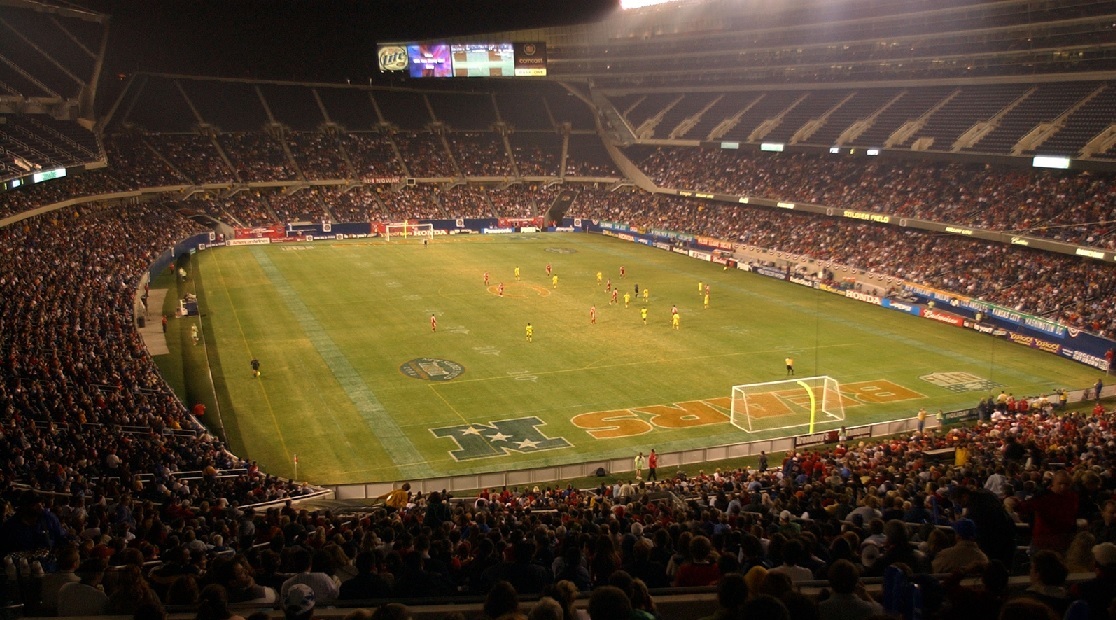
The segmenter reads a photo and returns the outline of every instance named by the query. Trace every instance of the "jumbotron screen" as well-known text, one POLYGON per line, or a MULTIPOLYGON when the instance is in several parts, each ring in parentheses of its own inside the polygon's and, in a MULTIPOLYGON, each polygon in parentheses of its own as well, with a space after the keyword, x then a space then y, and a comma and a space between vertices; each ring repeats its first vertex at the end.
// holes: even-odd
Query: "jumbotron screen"
POLYGON ((546 47, 542 42, 520 43, 479 43, 457 44, 431 43, 391 43, 378 45, 378 64, 381 72, 405 72, 412 78, 540 76, 547 76, 546 47))

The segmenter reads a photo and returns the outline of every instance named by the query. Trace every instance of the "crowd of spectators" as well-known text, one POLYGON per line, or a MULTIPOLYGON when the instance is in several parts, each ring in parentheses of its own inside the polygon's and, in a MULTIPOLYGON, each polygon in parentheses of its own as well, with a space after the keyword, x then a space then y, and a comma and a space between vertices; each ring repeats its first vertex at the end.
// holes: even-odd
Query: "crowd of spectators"
POLYGON ((661 186, 769 198, 785 201, 807 203, 999 230, 1110 249, 1116 248, 1116 237, 1112 223, 1116 218, 1116 181, 1111 174, 1090 174, 1075 172, 994 167, 983 164, 952 164, 812 154, 750 154, 738 151, 674 148, 662 148, 648 155, 639 166, 661 186))
POLYGON ((221 476, 216 472, 246 466, 193 420, 158 372, 134 324, 134 300, 140 275, 158 256, 177 241, 202 229, 161 204, 127 206, 90 205, 53 212, 0 229, 0 490, 8 494, 19 485, 59 494, 65 503, 83 506, 127 493, 168 506, 224 500, 260 501, 288 496, 301 488, 260 475, 221 476), (179 472, 199 472, 195 480, 186 480, 179 472))
POLYGON ((222 133, 217 135, 217 143, 234 167, 237 180, 242 183, 273 181, 291 181, 299 178, 295 165, 288 157, 281 144, 270 134, 259 132, 250 133, 222 133))
POLYGON ((447 134, 447 142, 458 165, 465 176, 494 176, 509 177, 513 175, 513 169, 502 136, 492 132, 452 132, 447 134))
POLYGON ((381 178, 402 177, 405 172, 397 155, 389 134, 385 133, 358 132, 350 132, 342 135, 339 141, 341 146, 349 158, 360 179, 367 182, 374 178, 381 178))
POLYGON ((438 134, 428 132, 414 133, 405 133, 399 132, 392 135, 392 139, 397 147, 409 176, 419 178, 454 178, 461 174, 454 161, 447 151, 443 136, 438 134))
POLYGON ((348 179, 353 177, 345 160, 336 132, 290 132, 285 135, 288 149, 297 163, 299 170, 306 179, 312 181, 317 180, 348 179))
MULTIPOLYGON (((940 163, 811 154, 750 154, 746 152, 689 148, 659 148, 645 155, 633 151, 641 168, 661 187, 719 192, 809 203, 986 228, 1116 250, 1116 240, 1110 222, 1116 221, 1116 195, 1111 174, 1007 168, 976 164, 940 163)), ((110 171, 85 175, 5 195, 4 213, 8 214, 74 196, 179 184, 344 179, 355 175, 367 180, 413 177, 543 175, 554 175, 558 155, 513 137, 511 162, 500 134, 481 132, 448 132, 445 137, 429 132, 286 134, 287 149, 269 134, 143 134, 131 130, 106 137, 106 149, 112 162, 110 171)), ((565 174, 574 177, 616 177, 619 173, 600 147, 591 148, 584 136, 570 136, 565 174)))
POLYGON ((234 171, 215 146, 214 138, 208 135, 196 134, 163 134, 156 136, 147 136, 147 142, 154 147, 160 157, 164 158, 192 184, 230 184, 237 181, 234 171))
MULTIPOLYGON (((90 601, 62 583, 102 584, 103 591, 83 613, 134 613, 140 604, 204 606, 217 589, 225 601, 270 609, 309 595, 317 606, 432 600, 442 597, 483 596, 487 618, 504 617, 493 610, 519 606, 516 595, 546 596, 568 610, 577 593, 589 594, 588 616, 598 618, 617 587, 631 606, 656 617, 654 597, 671 591, 662 588, 717 586, 721 618, 741 618, 741 608, 762 601, 786 618, 844 618, 850 606, 868 614, 911 611, 887 597, 887 589, 918 583, 922 618, 987 618, 1018 605, 1043 605, 1057 618, 1079 599, 1088 603, 1091 617, 1106 618, 1116 590, 1116 446, 1110 437, 1116 414, 1099 404, 1092 412, 1062 412, 1051 402, 1019 414, 989 402, 981 422, 869 443, 842 441, 794 453, 761 456, 757 467, 662 476, 659 480, 623 479, 589 489, 566 487, 485 489, 470 497, 454 498, 443 492, 411 493, 407 484, 388 495, 383 506, 347 514, 285 506, 256 511, 222 499, 162 502, 142 489, 120 489, 90 504, 26 493, 4 494, 11 502, 0 536, 3 552, 37 561, 47 570, 28 603, 38 610, 63 612, 90 601), (859 577, 880 577, 892 571, 881 602, 868 596, 859 577), (1030 575, 1026 591, 1009 594, 1005 588, 1009 574, 1030 575), (802 596, 806 582, 823 589, 820 596, 802 596), (963 586, 963 577, 980 577, 982 587, 963 586), (1071 571, 1087 574, 1067 583, 1071 571), (949 450, 945 461, 930 457, 949 450)), ((25 575, 42 575, 39 567, 26 566, 25 575)))
POLYGON ((712 204, 702 200, 657 194, 583 191, 571 215, 623 222, 644 230, 671 230, 709 236, 847 266, 888 277, 967 295, 1107 336, 1116 335, 1116 311, 1106 302, 1116 291, 1116 271, 1106 264, 1073 256, 1038 251, 950 235, 944 235, 861 222, 852 223, 819 216, 725 204, 712 204))
MULTIPOLYGON (((178 213, 196 209, 222 221, 253 225, 298 219, 376 221, 542 212, 561 188, 515 185, 505 188, 376 185, 308 188, 288 194, 257 189, 179 202, 122 206, 91 204, 58 210, 0 229, 0 492, 5 502, 0 551, 33 554, 50 574, 104 588, 103 610, 129 614, 139 602, 206 604, 208 586, 221 587, 228 600, 274 605, 300 584, 311 587, 319 603, 350 599, 512 592, 549 595, 562 605, 572 592, 618 587, 635 609, 653 604, 641 588, 723 584, 727 600, 755 601, 758 593, 774 595, 785 608, 812 604, 792 596, 796 581, 828 578, 835 602, 856 594, 856 574, 880 575, 887 566, 902 565, 911 579, 924 572, 980 571, 992 592, 1001 573, 1031 566, 1033 598, 1056 609, 1115 588, 1060 585, 1068 568, 1094 570, 1109 584, 1115 579, 1116 535, 1116 443, 1111 438, 1116 414, 1058 415, 1044 407, 1024 414, 998 413, 976 426, 868 445, 844 445, 788 456, 781 466, 605 485, 589 492, 571 488, 505 489, 450 503, 440 494, 406 496, 404 503, 353 517, 283 508, 256 515, 239 506, 304 494, 306 488, 258 473, 195 423, 162 380, 131 323, 137 278, 161 250, 203 229, 178 213), (1017 553, 1016 527, 1029 525, 1031 556, 1017 553), (956 461, 932 465, 926 453, 954 448, 956 461), (665 490, 684 500, 681 504, 657 501, 665 490)), ((568 214, 717 237, 828 261, 975 296, 1103 334, 1116 334, 1116 313, 1106 301, 1116 292, 1116 271, 1084 259, 866 223, 585 185, 568 214)), ((35 205, 21 200, 123 185, 121 178, 167 180, 165 164, 148 175, 116 176, 109 170, 3 195, 6 214, 35 205)), ((214 146, 209 138, 161 140, 155 146, 133 137, 118 146, 158 151, 180 171, 221 170, 219 155, 178 168, 193 147, 214 146)), ((1103 177, 1051 176, 1034 200, 1102 195, 1103 177)), ((961 617, 974 593, 945 581, 937 609, 961 617)), ((951 186, 972 170, 948 168, 890 181, 892 188, 939 179, 951 186)), ((866 187, 864 177, 835 165, 833 178, 866 187)), ((1031 180, 1004 195, 980 189, 992 201, 1021 194, 1031 180)), ((61 611, 65 596, 33 602, 61 611)), ((249 140, 229 150, 243 155, 256 149, 249 140)), ((981 600, 999 609, 1013 602, 981 600)))

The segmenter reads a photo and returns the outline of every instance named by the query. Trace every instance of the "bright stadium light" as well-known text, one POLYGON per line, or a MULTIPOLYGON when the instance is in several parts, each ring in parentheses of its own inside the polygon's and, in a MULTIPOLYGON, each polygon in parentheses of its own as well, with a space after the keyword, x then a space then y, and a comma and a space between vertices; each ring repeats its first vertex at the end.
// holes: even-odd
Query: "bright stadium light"
POLYGON ((1032 163, 1032 167, 1039 168, 1069 169, 1071 162, 1070 158, 1055 156, 1034 156, 1032 163))
POLYGON ((622 9, 635 9, 673 2, 678 2, 683 0, 621 0, 620 5, 622 9))

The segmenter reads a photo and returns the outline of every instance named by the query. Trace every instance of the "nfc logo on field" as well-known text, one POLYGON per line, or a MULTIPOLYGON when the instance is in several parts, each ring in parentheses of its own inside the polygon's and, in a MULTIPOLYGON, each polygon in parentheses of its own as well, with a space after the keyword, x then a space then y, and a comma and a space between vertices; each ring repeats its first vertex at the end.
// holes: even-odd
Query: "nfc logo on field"
POLYGON ((516 419, 493 421, 486 424, 478 423, 430 429, 436 437, 447 437, 453 439, 460 448, 449 452, 457 461, 463 461, 505 455, 509 452, 530 453, 573 447, 571 443, 560 437, 555 438, 547 437, 536 428, 544 424, 540 418, 532 416, 516 419))
POLYGON ((954 372, 939 372, 921 376, 920 379, 953 392, 964 392, 983 391, 1002 386, 1002 384, 989 380, 967 372, 956 371, 954 372))
POLYGON ((463 366, 449 360, 433 358, 417 358, 409 361, 400 366, 400 371, 411 378, 438 381, 449 381, 461 375, 464 371, 463 366))

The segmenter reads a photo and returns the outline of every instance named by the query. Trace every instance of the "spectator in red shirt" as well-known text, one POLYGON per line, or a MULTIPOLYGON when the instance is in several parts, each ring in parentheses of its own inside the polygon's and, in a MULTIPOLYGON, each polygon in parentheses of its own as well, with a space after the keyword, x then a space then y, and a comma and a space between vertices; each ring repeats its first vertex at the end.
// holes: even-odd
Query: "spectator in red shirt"
POLYGON ((1054 473, 1049 491, 1019 504, 1017 511, 1024 514, 1030 513, 1034 515, 1032 538, 1032 549, 1037 550, 1047 549, 1065 553, 1076 530, 1076 516, 1078 511, 1079 499, 1077 492, 1072 489, 1072 480, 1068 472, 1060 470, 1054 473))

